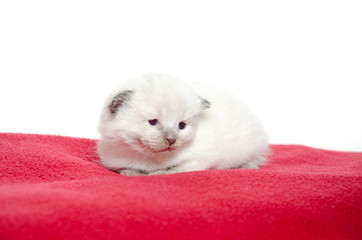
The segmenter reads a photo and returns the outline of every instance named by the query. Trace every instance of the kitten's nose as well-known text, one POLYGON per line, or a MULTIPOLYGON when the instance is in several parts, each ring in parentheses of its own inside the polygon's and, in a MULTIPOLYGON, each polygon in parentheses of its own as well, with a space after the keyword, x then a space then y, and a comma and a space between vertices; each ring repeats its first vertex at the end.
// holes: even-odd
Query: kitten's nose
POLYGON ((168 142, 169 146, 169 147, 175 143, 177 139, 177 133, 175 133, 172 129, 168 128, 167 128, 163 130, 164 139, 168 142))
POLYGON ((174 138, 166 138, 166 140, 169 144, 169 146, 173 145, 176 141, 176 139, 174 138))

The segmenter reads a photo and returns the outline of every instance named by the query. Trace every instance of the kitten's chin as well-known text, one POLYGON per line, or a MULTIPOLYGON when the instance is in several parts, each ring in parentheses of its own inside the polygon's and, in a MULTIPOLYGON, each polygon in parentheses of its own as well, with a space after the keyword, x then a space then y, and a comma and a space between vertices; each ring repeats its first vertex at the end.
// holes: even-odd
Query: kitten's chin
POLYGON ((163 148, 156 148, 152 146, 149 146, 141 141, 142 140, 138 140, 138 143, 136 148, 135 149, 139 151, 139 150, 150 151, 156 154, 166 154, 172 152, 176 150, 176 147, 174 146, 170 146, 163 148))
POLYGON ((156 153, 163 154, 175 151, 177 149, 173 148, 169 147, 169 148, 161 150, 156 151, 158 150, 152 150, 156 153))
POLYGON ((168 147, 164 149, 153 149, 155 148, 145 146, 146 149, 150 150, 154 153, 159 154, 165 154, 170 153, 175 151, 177 149, 174 147, 168 147))

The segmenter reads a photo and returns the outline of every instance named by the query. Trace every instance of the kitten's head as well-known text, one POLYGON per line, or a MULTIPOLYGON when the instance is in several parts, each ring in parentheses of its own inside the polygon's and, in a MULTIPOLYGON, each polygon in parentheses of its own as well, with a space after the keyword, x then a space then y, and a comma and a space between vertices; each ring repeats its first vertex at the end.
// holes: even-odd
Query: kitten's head
POLYGON ((114 141, 120 141, 127 144, 136 151, 145 152, 151 151, 155 153, 165 153, 180 149, 188 143, 192 141, 195 135, 199 116, 203 110, 210 107, 210 103, 193 92, 185 85, 181 82, 168 75, 148 74, 127 84, 124 89, 111 97, 105 107, 103 114, 103 122, 100 129, 103 136, 110 138, 114 141))

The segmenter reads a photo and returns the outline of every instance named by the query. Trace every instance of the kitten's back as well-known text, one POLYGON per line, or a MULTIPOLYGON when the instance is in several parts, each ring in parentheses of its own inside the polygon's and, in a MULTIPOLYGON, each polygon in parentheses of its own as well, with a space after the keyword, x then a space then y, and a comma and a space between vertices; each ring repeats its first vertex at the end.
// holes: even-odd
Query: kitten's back
POLYGON ((211 102, 211 108, 201 114, 193 149, 189 150, 198 153, 202 157, 201 155, 207 154, 215 168, 227 168, 234 167, 237 162, 244 160, 243 163, 250 162, 256 162, 255 166, 264 161, 268 146, 268 141, 266 133, 261 123, 248 107, 235 96, 226 91, 217 88, 213 86, 202 83, 188 83, 193 90, 198 94, 211 102))

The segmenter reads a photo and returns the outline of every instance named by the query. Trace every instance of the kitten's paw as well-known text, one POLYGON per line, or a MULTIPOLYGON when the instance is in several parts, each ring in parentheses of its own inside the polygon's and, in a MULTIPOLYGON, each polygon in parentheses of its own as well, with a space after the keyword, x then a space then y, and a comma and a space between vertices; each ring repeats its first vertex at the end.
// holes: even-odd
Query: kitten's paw
POLYGON ((148 175, 148 173, 144 171, 140 170, 132 169, 121 169, 123 170, 118 170, 117 172, 122 175, 127 176, 139 176, 148 175))
POLYGON ((157 170, 155 171, 149 172, 149 175, 160 175, 172 173, 166 170, 157 170))
POLYGON ((242 164, 241 168, 244 169, 258 169, 266 162, 266 158, 264 157, 257 157, 259 158, 255 158, 250 161, 246 162, 247 163, 242 164))
POLYGON ((243 169, 259 169, 259 165, 257 163, 253 162, 249 162, 244 164, 240 167, 243 169))

